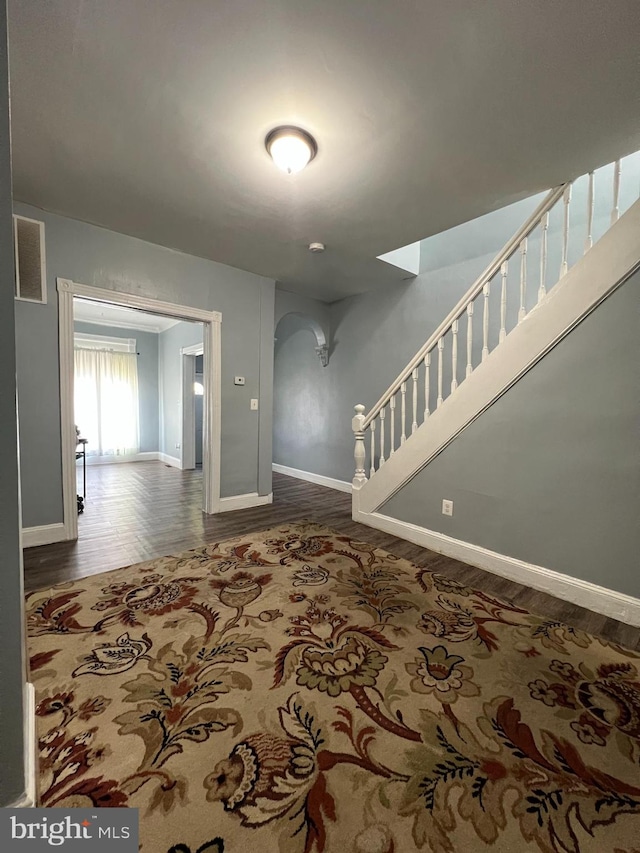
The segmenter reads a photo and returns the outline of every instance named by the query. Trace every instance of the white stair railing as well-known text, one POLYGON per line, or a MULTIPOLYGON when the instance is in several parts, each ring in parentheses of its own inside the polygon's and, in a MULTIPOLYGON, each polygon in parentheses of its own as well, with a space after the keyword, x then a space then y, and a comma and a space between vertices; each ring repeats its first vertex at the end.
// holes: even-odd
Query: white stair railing
MULTIPOLYGON (((536 209, 483 272, 367 414, 363 405, 356 405, 352 426, 356 438, 354 489, 359 489, 373 476, 396 451, 429 417, 434 408, 439 408, 450 395, 456 392, 480 362, 484 361, 527 316, 527 305, 533 298, 537 304, 547 297, 549 289, 549 220, 555 209, 561 208, 561 224, 559 253, 560 263, 552 285, 565 275, 571 264, 569 248, 572 183, 568 182, 552 189, 536 209), (499 320, 494 324, 497 333, 492 336, 491 297, 494 283, 500 287, 498 304, 499 320), (538 262, 535 278, 536 296, 531 297, 528 258, 531 254, 538 262), (481 318, 481 342, 475 343, 474 322, 481 318), (406 425, 407 391, 411 402, 411 422, 409 432, 406 425), (460 367, 459 350, 461 340, 466 349, 463 371, 460 367), (515 313, 512 329, 507 326, 509 305, 515 313), (516 282, 509 279, 509 270, 518 273, 516 282), (396 404, 399 393, 401 398, 400 408, 396 404), (509 296, 510 287, 518 289, 509 296), (535 243, 536 253, 529 249, 535 243)), ((594 206, 595 202, 594 173, 588 173, 585 254, 593 245, 594 206)), ((619 160, 613 164, 613 199, 609 227, 619 219, 621 165, 619 160)))

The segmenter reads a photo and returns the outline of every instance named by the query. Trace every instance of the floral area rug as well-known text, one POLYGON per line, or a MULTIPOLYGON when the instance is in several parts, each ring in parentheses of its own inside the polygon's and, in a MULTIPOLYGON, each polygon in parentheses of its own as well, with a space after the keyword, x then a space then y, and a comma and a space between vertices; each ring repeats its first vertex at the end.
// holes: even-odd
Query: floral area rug
POLYGON ((563 624, 543 618, 314 523, 285 525, 32 593, 27 602, 32 674, 36 687, 43 806, 139 807, 143 853, 272 853, 378 853, 541 850, 577 853, 631 853, 640 843, 640 655, 563 624))

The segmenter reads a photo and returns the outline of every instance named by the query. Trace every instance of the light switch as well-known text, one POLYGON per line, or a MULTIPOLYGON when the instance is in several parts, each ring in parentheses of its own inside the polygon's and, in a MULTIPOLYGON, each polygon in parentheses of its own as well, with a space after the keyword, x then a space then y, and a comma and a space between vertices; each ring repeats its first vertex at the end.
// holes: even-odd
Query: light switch
POLYGON ((254 411, 258 411, 258 399, 252 398, 250 402, 250 409, 254 411))
POLYGON ((245 384, 245 377, 241 376, 235 376, 234 379, 234 384, 237 386, 244 386, 245 384))

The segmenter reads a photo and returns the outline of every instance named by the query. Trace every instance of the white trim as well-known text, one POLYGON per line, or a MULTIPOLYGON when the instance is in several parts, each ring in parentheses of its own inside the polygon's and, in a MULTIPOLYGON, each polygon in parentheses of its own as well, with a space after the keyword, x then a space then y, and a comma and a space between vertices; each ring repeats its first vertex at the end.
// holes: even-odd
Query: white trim
POLYGON ((88 299, 95 302, 105 302, 109 304, 130 307, 176 318, 180 320, 185 319, 205 323, 222 322, 222 316, 220 312, 210 311, 158 300, 135 294, 89 286, 58 277, 57 281, 58 291, 70 291, 76 297, 88 299))
POLYGON ((360 508, 369 513, 377 511, 413 476, 431 461, 472 422, 482 414, 595 308, 640 265, 640 199, 609 230, 582 259, 578 261, 550 292, 504 340, 429 417, 360 489, 360 508))
POLYGON ((198 343, 188 346, 182 347, 180 351, 182 355, 191 355, 195 356, 199 355, 203 355, 204 351, 204 343, 198 343))
POLYGON ((340 491, 350 493, 352 492, 352 484, 348 482, 321 475, 282 465, 273 462, 272 467, 273 471, 279 473, 340 491))
POLYGON ((9 807, 14 808, 31 808, 37 806, 38 790, 38 768, 36 744, 37 744, 36 733, 35 709, 36 705, 35 696, 35 686, 30 682, 26 682, 24 686, 24 758, 25 780, 25 792, 21 798, 9 807))
POLYGON ((167 465, 181 469, 181 461, 179 458, 171 456, 162 452, 158 452, 158 459, 167 465))
POLYGON ((62 463, 63 507, 63 522, 65 529, 65 540, 76 540, 78 536, 76 470, 76 456, 77 438, 74 417, 74 351, 73 282, 66 282, 61 286, 62 279, 58 279, 59 364, 60 378, 61 455, 62 463))
POLYGON ((540 591, 633 626, 640 627, 640 599, 540 566, 528 563, 449 536, 377 513, 367 513, 354 508, 353 520, 411 542, 420 546, 540 591))
POLYGON ((271 504, 273 501, 273 494, 264 495, 260 495, 256 492, 220 498, 220 503, 219 512, 225 512, 271 504))
POLYGON ((221 313, 157 300, 134 294, 88 286, 57 277, 59 329, 61 423, 61 447, 63 482, 63 508, 66 533, 65 539, 73 540, 78 538, 78 528, 75 477, 75 427, 73 421, 73 298, 79 297, 161 314, 183 320, 189 320, 203 323, 203 337, 205 372, 205 383, 203 409, 203 511, 210 515, 219 510, 220 492, 221 425, 221 313))
POLYGON ((64 523, 55 523, 53 524, 37 526, 22 529, 22 548, 29 548, 61 542, 66 540, 66 529, 64 523))

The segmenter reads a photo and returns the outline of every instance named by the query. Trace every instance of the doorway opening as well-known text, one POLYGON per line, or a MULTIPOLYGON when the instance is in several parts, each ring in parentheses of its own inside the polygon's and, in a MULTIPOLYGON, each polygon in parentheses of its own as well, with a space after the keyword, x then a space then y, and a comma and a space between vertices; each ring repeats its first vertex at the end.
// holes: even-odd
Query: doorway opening
MULTIPOLYGON (((184 470, 195 469, 198 461, 202 471, 202 510, 210 515, 220 510, 220 383, 221 314, 82 285, 58 278, 61 397, 61 424, 63 440, 63 487, 65 539, 78 538, 78 508, 92 497, 87 492, 87 471, 97 472, 94 466, 136 462, 155 462, 184 470), (188 406, 184 389, 184 351, 188 349, 193 371, 188 406), (191 412, 192 432, 185 433, 185 422, 191 412), (198 381, 202 394, 195 394, 196 371, 199 367, 198 381)), ((105 468, 105 478, 117 476, 115 467, 109 476, 105 468)))
POLYGON ((181 398, 182 402, 181 441, 181 468, 186 471, 201 468, 203 463, 204 407, 204 354, 202 344, 181 347, 182 369, 182 377, 181 398))

